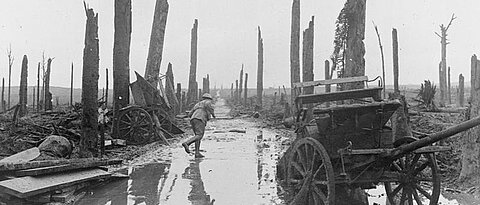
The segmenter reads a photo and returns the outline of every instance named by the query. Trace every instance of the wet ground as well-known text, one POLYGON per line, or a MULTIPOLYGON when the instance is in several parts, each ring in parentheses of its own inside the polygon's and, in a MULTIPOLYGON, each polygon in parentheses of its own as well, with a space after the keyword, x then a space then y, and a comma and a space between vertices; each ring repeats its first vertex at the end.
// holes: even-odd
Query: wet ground
POLYGON ((196 159, 191 155, 186 154, 179 144, 168 150, 158 150, 148 155, 149 160, 142 160, 147 163, 133 165, 122 171, 129 175, 129 179, 116 181, 89 191, 79 204, 110 204, 114 205, 133 204, 222 204, 284 204, 284 202, 278 195, 281 189, 277 187, 275 178, 277 154, 279 147, 276 133, 270 130, 260 128, 254 121, 240 118, 229 119, 228 115, 229 109, 225 105, 223 100, 219 100, 216 104, 215 111, 218 119, 208 123, 206 133, 201 145, 205 159, 196 159), (246 133, 228 132, 233 129, 240 130, 246 130, 246 133))

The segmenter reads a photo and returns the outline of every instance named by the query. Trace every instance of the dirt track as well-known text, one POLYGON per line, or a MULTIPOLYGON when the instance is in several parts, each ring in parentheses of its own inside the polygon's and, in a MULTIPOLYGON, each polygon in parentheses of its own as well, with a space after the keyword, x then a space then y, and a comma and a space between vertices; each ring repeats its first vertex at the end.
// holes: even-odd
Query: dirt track
POLYGON ((231 119, 227 116, 229 109, 221 99, 215 104, 215 111, 218 119, 209 122, 202 144, 204 159, 196 159, 191 155, 186 154, 182 148, 177 144, 167 150, 153 150, 137 159, 124 172, 130 176, 130 180, 121 180, 98 188, 87 193, 79 204, 140 204, 144 202, 148 204, 211 204, 214 200, 214 204, 284 204, 283 200, 278 196, 277 183, 275 177, 277 155, 281 140, 279 136, 271 130, 259 127, 261 123, 257 122, 250 118, 239 118, 231 119), (240 130, 246 130, 246 133, 228 132, 233 129, 240 130), (256 140, 260 130, 264 139, 256 140))

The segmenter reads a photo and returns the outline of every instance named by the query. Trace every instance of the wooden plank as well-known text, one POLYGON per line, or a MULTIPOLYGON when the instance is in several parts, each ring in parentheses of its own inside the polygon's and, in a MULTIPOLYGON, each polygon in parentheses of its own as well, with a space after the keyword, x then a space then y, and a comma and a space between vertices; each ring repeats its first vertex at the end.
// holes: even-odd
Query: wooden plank
POLYGON ((0 163, 16 163, 27 162, 32 160, 36 158, 40 155, 40 152, 38 148, 36 147, 34 147, 15 154, 5 158, 4 157, 1 161, 0 159, 0 163))
POLYGON ((296 102, 302 102, 303 104, 318 103, 333 101, 345 100, 350 99, 357 99, 361 98, 372 97, 374 100, 379 101, 381 100, 381 92, 383 88, 379 87, 375 88, 369 88, 353 90, 342 91, 331 93, 314 94, 306 95, 301 95, 296 98, 296 102))
POLYGON ((413 152, 417 154, 424 153, 428 153, 439 152, 452 150, 452 148, 448 146, 428 146, 417 149, 413 152))
POLYGON ((368 81, 368 77, 366 76, 358 76, 356 77, 342 78, 323 80, 312 81, 302 82, 298 82, 293 84, 294 87, 299 88, 314 86, 324 85, 339 84, 345 83, 360 82, 368 81))
POLYGON ((15 171, 14 175, 18 177, 25 176, 36 176, 46 174, 62 172, 72 170, 80 169, 89 168, 108 165, 113 163, 117 163, 118 161, 96 161, 92 162, 86 163, 64 164, 62 165, 43 167, 30 169, 15 171))
POLYGON ((123 162, 120 159, 104 160, 96 158, 84 158, 82 159, 73 159, 53 160, 33 161, 29 162, 17 163, 0 163, 0 172, 5 171, 13 171, 17 170, 30 169, 44 167, 61 165, 66 164, 86 164, 84 165, 91 163, 103 162, 103 164, 101 165, 96 165, 98 166, 120 164, 123 162))
POLYGON ((52 175, 45 175, 33 177, 29 176, 17 178, 0 182, 0 191, 20 198, 25 198, 46 192, 64 188, 75 184, 91 180, 106 178, 112 174, 99 169, 92 169, 90 170, 84 170, 69 172, 65 172, 52 175))

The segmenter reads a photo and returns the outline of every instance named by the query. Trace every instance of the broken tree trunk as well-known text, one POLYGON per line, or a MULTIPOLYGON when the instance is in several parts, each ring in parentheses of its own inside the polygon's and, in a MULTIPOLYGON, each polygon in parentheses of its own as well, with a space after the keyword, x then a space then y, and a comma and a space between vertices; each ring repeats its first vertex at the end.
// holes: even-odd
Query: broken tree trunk
POLYGON ((94 10, 85 6, 86 18, 87 16, 85 35, 85 46, 83 54, 82 92, 82 106, 83 110, 82 127, 82 136, 80 142, 80 156, 90 156, 94 155, 98 152, 97 148, 98 112, 97 113, 98 105, 98 92, 99 64, 99 51, 98 28, 98 14, 95 13, 94 10))
POLYGON ((2 112, 5 112, 6 110, 5 100, 4 96, 5 92, 5 80, 6 79, 2 78, 2 91, 1 100, 2 112))
POLYGON ((464 102, 464 78, 462 74, 459 74, 459 84, 458 93, 457 98, 458 96, 458 101, 457 101, 459 106, 462 107, 465 105, 464 102))
MULTIPOLYGON (((314 77, 313 66, 313 54, 314 32, 314 17, 312 16, 311 20, 308 27, 303 33, 303 55, 302 53, 303 60, 303 64, 302 68, 303 72, 303 82, 313 81, 314 77)), ((313 105, 309 104, 311 105, 306 106, 308 107, 307 117, 307 121, 310 121, 312 119, 313 111, 313 105)), ((312 85, 311 87, 307 87, 303 88, 302 94, 313 94, 314 92, 314 88, 312 85)))
POLYGON ((8 52, 7 50, 8 58, 9 69, 8 74, 8 92, 7 109, 9 109, 11 105, 10 103, 11 101, 11 73, 14 60, 14 58, 12 54, 11 45, 10 46, 8 52))
MULTIPOLYGON (((365 24, 366 4, 366 0, 348 0, 346 4, 344 9, 348 12, 348 27, 346 43, 345 58, 345 67, 342 76, 343 78, 347 77, 364 76, 365 74, 365 61, 364 57, 365 53, 365 46, 363 41, 365 37, 365 24)), ((348 83, 342 86, 342 90, 361 89, 365 87, 362 81, 358 83, 348 83)))
POLYGON ((452 104, 451 95, 451 80, 450 69, 450 65, 448 68, 448 75, 447 84, 448 82, 447 95, 449 104, 452 104))
POLYGON ((436 34, 441 40, 441 59, 439 72, 440 86, 440 106, 443 107, 445 106, 445 102, 448 98, 447 93, 447 71, 446 52, 446 48, 447 44, 449 44, 447 37, 447 32, 453 21, 456 17, 453 13, 452 16, 448 25, 446 26, 443 24, 440 25, 441 34, 440 36, 437 32, 436 34))
POLYGON ((247 87, 248 77, 248 73, 245 73, 245 77, 244 88, 244 92, 243 90, 244 94, 244 105, 247 106, 247 96, 248 92, 247 87))
POLYGON ((393 63, 394 81, 394 93, 398 94, 400 93, 399 86, 399 81, 398 83, 399 75, 399 71, 398 52, 398 44, 397 31, 394 27, 392 30, 392 35, 393 59, 393 63))
POLYGON ((37 100, 37 104, 36 102, 37 106, 37 112, 40 112, 41 107, 40 102, 40 97, 41 99, 40 94, 40 62, 38 63, 37 74, 37 97, 38 95, 37 100))
POLYGON ((36 100, 35 92, 35 88, 33 85, 32 90, 32 107, 34 110, 35 106, 35 98, 36 100))
MULTIPOLYGON (((474 127, 468 130, 463 134, 467 136, 461 137, 461 143, 464 146, 461 146, 462 160, 461 164, 462 164, 459 180, 472 180, 476 181, 479 179, 480 169, 477 168, 480 166, 480 148, 479 144, 480 138, 480 127, 474 127)), ((480 115, 480 64, 478 60, 476 55, 471 56, 471 76, 470 107, 469 107, 466 120, 472 119, 480 115)))
POLYGON ((174 79, 173 71, 171 62, 169 63, 167 68, 165 84, 165 93, 168 100, 172 108, 168 113, 170 114, 170 119, 174 120, 175 115, 179 113, 178 109, 179 107, 179 103, 177 98, 175 94, 174 79))
POLYGON ((187 104, 186 100, 187 102, 186 96, 186 92, 184 91, 182 91, 181 99, 182 103, 182 111, 183 113, 186 109, 187 105, 186 102, 187 104))
POLYGON ((233 87, 234 89, 234 85, 232 82, 231 86, 230 99, 231 97, 232 101, 236 100, 234 99, 235 95, 234 97, 234 92, 233 87))
POLYGON ((207 78, 206 77, 202 79, 202 87, 203 93, 208 93, 208 90, 207 85, 208 87, 207 82, 207 78))
POLYGON ((258 27, 258 40, 257 38, 258 46, 258 58, 257 63, 258 61, 257 70, 257 104, 261 110, 262 106, 262 102, 263 84, 263 39, 261 35, 261 30, 259 25, 258 27))
POLYGON ((183 105, 184 103, 182 99, 181 83, 177 83, 176 91, 176 95, 178 102, 178 110, 177 108, 178 113, 176 114, 182 113, 183 111, 183 105))
POLYGON ((206 87, 207 91, 205 92, 210 93, 210 81, 209 74, 207 74, 207 79, 206 77, 207 82, 207 86, 206 87))
POLYGON ((382 46, 380 35, 378 30, 377 25, 374 24, 376 23, 373 23, 377 36, 380 50, 381 54, 382 72, 382 78, 383 96, 384 100, 386 97, 386 89, 385 80, 386 82, 385 75, 385 64, 384 60, 383 45, 382 46))
MULTIPOLYGON (((325 60, 325 66, 324 70, 325 80, 327 80, 331 79, 330 72, 330 62, 329 60, 325 60)), ((331 92, 331 85, 325 85, 325 92, 327 93, 331 92)), ((326 102, 326 106, 329 107, 330 105, 330 103, 328 102, 326 102)))
POLYGON ((196 76, 197 56, 197 43, 198 35, 197 37, 198 27, 198 19, 195 19, 194 22, 193 27, 191 30, 191 44, 190 67, 189 80, 187 98, 187 104, 189 107, 191 103, 195 101, 196 95, 196 89, 197 89, 194 84, 195 84, 196 80, 196 76))
POLYGON ((74 106, 73 105, 73 63, 72 61, 71 68, 71 77, 70 82, 71 80, 70 87, 70 107, 74 106))
MULTIPOLYGON (((132 10, 131 0, 119 0, 115 1, 114 28, 114 37, 113 60, 113 106, 114 122, 118 119, 120 113, 120 109, 129 105, 129 85, 130 83, 129 62, 132 24, 131 20, 132 10)), ((113 128, 113 136, 118 136, 118 130, 113 128)))
POLYGON ((104 71, 106 71, 106 75, 105 77, 106 81, 105 86, 105 93, 104 100, 105 108, 109 107, 108 106, 108 102, 109 90, 109 75, 108 68, 104 71))
POLYGON ((19 98, 19 109, 18 116, 21 117, 25 116, 27 113, 27 95, 28 89, 27 85, 28 71, 28 60, 26 55, 24 55, 23 58, 22 62, 21 75, 20 83, 19 98))
POLYGON ((154 17, 150 39, 149 51, 148 55, 146 68, 145 73, 145 78, 150 84, 156 88, 158 88, 160 69, 161 62, 162 58, 162 53, 163 49, 165 32, 168 13, 169 5, 167 0, 158 0, 156 1, 154 17))
POLYGON ((45 102, 44 101, 45 106, 45 111, 50 110, 52 110, 52 95, 49 88, 50 81, 51 65, 53 59, 51 58, 50 57, 47 61, 47 69, 45 73, 45 78, 44 82, 45 86, 45 98, 44 96, 45 102))
POLYGON ((239 85, 238 80, 235 80, 235 103, 236 105, 239 101, 239 85))
POLYGON ((242 104, 242 97, 243 81, 243 65, 242 63, 242 68, 240 72, 239 83, 239 104, 242 104))
POLYGON ((293 0, 292 5, 292 15, 291 24, 290 59, 290 63, 291 85, 291 99, 290 103, 293 105, 295 101, 296 96, 300 93, 296 90, 293 85, 295 83, 300 82, 300 59, 299 61, 300 52, 299 54, 300 46, 300 0, 293 0))

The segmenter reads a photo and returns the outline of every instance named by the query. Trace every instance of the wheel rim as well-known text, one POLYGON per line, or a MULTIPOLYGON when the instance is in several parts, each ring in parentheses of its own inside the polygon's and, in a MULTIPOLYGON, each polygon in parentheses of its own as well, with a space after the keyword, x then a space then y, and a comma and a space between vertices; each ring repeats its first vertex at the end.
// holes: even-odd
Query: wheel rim
POLYGON ((119 134, 119 138, 124 139, 130 144, 140 144, 148 142, 150 140, 153 130, 153 122, 148 112, 141 108, 131 108, 124 111, 120 116, 118 120, 117 127, 119 134))
POLYGON ((335 188, 334 179, 334 174, 330 159, 325 149, 319 142, 312 138, 308 137, 299 140, 293 147, 293 153, 290 154, 287 173, 287 180, 288 186, 292 189, 294 196, 298 194, 299 190, 304 186, 304 179, 311 179, 311 183, 307 184, 309 190, 305 200, 310 204, 334 204, 334 192, 335 188))
POLYGON ((388 200, 392 204, 415 204, 419 205, 422 204, 437 205, 440 192, 440 178, 438 174, 438 165, 436 161, 434 153, 428 154, 415 154, 411 153, 406 155, 403 157, 392 162, 390 170, 397 172, 399 175, 399 180, 396 182, 384 182, 388 200))

